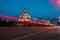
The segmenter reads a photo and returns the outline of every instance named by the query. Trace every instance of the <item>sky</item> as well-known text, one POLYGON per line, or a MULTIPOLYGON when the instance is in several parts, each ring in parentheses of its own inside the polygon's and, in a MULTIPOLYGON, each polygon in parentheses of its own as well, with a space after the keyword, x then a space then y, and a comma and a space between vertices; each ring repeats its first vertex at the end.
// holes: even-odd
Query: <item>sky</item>
POLYGON ((56 9, 55 5, 51 4, 50 1, 51 0, 0 0, 0 14, 2 14, 15 17, 19 17, 21 13, 22 13, 24 8, 26 8, 31 17, 31 18, 43 16, 42 17, 48 16, 52 16, 55 17, 60 15, 60 10, 56 10, 56 9))

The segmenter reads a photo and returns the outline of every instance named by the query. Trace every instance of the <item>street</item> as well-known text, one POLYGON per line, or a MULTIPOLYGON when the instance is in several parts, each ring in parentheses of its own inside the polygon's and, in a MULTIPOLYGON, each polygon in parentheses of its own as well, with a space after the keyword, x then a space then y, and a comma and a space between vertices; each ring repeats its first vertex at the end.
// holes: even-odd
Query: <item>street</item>
POLYGON ((0 28, 0 40, 60 40, 60 27, 59 26, 57 27, 20 27, 22 28, 18 27, 8 28, 0 28))

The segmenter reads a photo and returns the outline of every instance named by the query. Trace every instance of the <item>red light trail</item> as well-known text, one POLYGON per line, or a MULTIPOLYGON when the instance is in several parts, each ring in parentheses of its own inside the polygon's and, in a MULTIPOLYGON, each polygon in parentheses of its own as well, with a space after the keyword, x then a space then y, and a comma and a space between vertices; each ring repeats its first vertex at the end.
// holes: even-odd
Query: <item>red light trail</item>
POLYGON ((12 16, 7 16, 0 14, 1 19, 2 18, 5 18, 13 20, 17 20, 16 21, 20 18, 10 17, 12 16))
POLYGON ((42 22, 38 22, 30 20, 26 20, 14 17, 4 15, 0 14, 1 19, 2 18, 5 18, 17 21, 19 20, 23 22, 27 22, 35 24, 44 24, 42 22))

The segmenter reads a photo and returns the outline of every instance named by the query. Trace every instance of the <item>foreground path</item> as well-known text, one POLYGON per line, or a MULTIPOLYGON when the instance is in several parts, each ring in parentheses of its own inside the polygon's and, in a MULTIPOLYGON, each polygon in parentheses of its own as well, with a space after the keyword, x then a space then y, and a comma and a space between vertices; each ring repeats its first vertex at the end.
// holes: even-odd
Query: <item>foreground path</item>
MULTIPOLYGON (((8 27, 10 28, 6 27, 0 27, 0 40, 30 40, 28 39, 33 40, 40 40, 41 37, 41 39, 45 38, 45 36, 49 36, 50 34, 54 34, 52 35, 56 34, 57 36, 56 32, 57 34, 57 29, 59 28, 53 27, 8 27), (47 35, 47 34, 48 34, 49 35, 47 35)), ((59 32, 59 31, 58 30, 58 32, 59 32)))

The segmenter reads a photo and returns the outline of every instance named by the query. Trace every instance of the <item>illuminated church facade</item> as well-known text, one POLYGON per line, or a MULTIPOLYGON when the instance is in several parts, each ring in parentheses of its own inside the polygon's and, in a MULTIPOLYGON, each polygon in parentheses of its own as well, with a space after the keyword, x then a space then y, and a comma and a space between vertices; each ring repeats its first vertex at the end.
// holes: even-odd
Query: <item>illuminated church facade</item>
MULTIPOLYGON (((26 20, 30 20, 31 18, 29 14, 30 13, 28 13, 26 8, 24 8, 23 13, 20 14, 19 18, 26 20)), ((20 21, 20 20, 21 19, 17 20, 20 21)))

